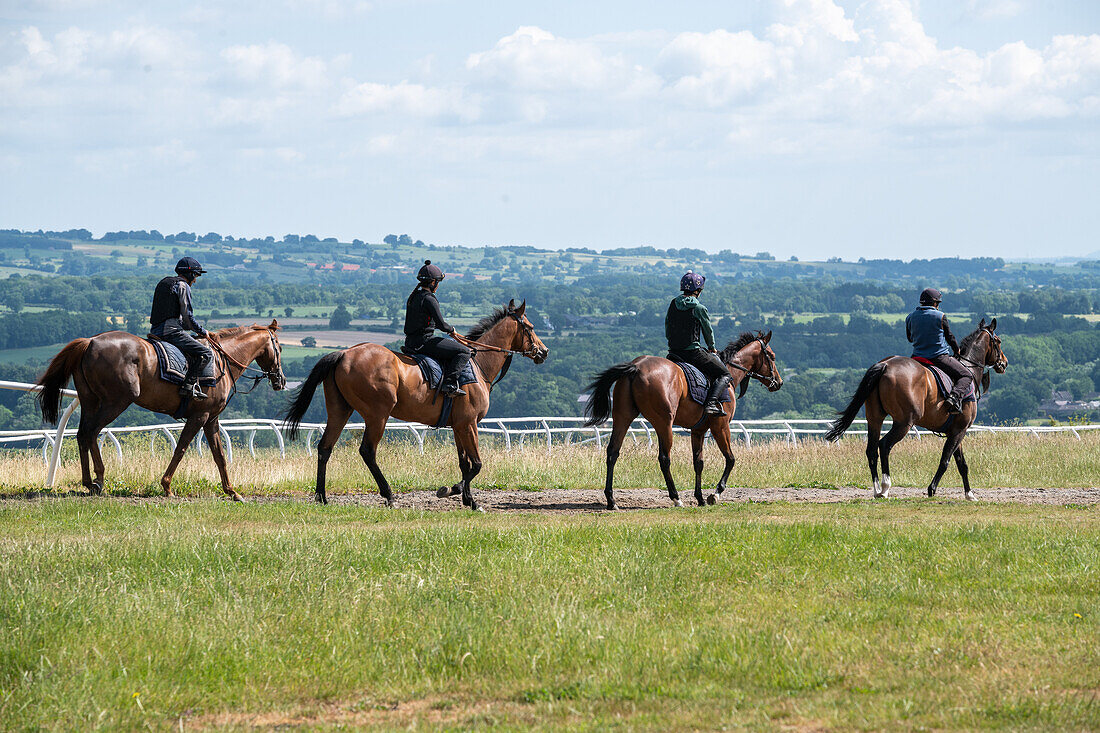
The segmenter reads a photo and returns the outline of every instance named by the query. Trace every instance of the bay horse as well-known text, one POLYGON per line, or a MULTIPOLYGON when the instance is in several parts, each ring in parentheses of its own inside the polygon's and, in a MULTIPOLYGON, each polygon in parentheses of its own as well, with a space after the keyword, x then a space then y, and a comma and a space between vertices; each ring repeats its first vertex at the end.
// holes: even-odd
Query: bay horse
MULTIPOLYGON (((892 356, 878 362, 867 370, 848 406, 838 415, 825 435, 827 441, 837 441, 850 426, 860 410, 864 406, 867 422, 867 458, 872 478, 874 498, 887 498, 891 487, 889 452, 916 425, 935 432, 944 432, 946 437, 939 465, 927 489, 928 496, 933 497, 953 455, 962 480, 966 500, 976 500, 969 483, 967 463, 960 444, 976 416, 978 402, 965 402, 961 413, 951 417, 944 399, 939 394, 935 379, 928 369, 910 357, 892 356), (886 415, 891 415, 893 424, 886 436, 880 440, 880 431, 886 415), (882 480, 880 484, 877 467, 880 458, 882 466, 882 480)), ((1007 369, 1008 361, 1001 349, 1001 339, 996 333, 996 317, 987 326, 983 317, 975 331, 962 340, 959 346, 962 362, 970 368, 980 396, 989 386, 989 366, 1000 375, 1007 369)))
MULTIPOLYGON (((376 483, 386 506, 395 506, 391 487, 377 464, 377 448, 390 416, 435 427, 440 420, 444 400, 425 381, 416 360, 380 345, 364 343, 323 356, 293 397, 284 419, 293 440, 318 385, 323 383, 327 422, 317 447, 317 479, 314 498, 323 505, 328 503, 325 485, 327 462, 343 428, 355 410, 364 418, 365 428, 359 452, 376 483)), ((506 373, 514 353, 529 357, 536 365, 544 362, 549 353, 525 315, 525 301, 517 308, 513 300, 479 322, 462 341, 476 350, 472 361, 477 382, 463 386, 468 395, 455 398, 447 424, 452 428, 462 477, 454 486, 441 488, 436 496, 451 496, 461 493, 463 505, 478 512, 470 484, 481 469, 477 426, 489 409, 491 387, 506 373)))
MULTIPOLYGON (((36 398, 44 421, 52 425, 58 422, 62 388, 73 378, 80 405, 80 420, 77 436, 82 472, 82 484, 93 494, 102 494, 104 486, 104 466, 97 439, 101 431, 132 404, 160 413, 174 415, 182 404, 177 386, 159 378, 156 350, 150 341, 126 332, 110 331, 88 338, 78 338, 67 344, 51 361, 38 383, 42 388, 36 398), (90 475, 89 458, 95 469, 95 479, 90 475)), ((234 501, 243 500, 230 484, 221 439, 219 417, 236 390, 235 383, 255 360, 263 373, 249 378, 257 381, 267 376, 274 391, 282 390, 287 383, 282 370, 277 320, 267 326, 243 326, 213 331, 209 342, 215 352, 216 384, 206 389, 207 400, 191 400, 184 415, 185 421, 171 459, 160 482, 166 496, 172 496, 171 481, 185 451, 199 429, 203 430, 219 473, 223 492, 234 501)))
POLYGON ((730 402, 722 404, 724 415, 703 416, 703 406, 691 400, 683 370, 674 362, 658 356, 639 356, 632 361, 615 365, 598 374, 588 387, 590 395, 585 407, 586 426, 596 426, 613 417, 613 429, 607 445, 605 494, 607 510, 617 509, 612 490, 614 468, 628 430, 639 413, 654 426, 658 439, 658 462, 673 506, 682 506, 670 469, 670 455, 674 425, 690 429, 695 481, 694 496, 699 506, 718 503, 735 463, 731 445, 729 423, 736 409, 736 400, 743 396, 751 378, 758 379, 771 393, 781 388, 782 381, 773 352, 769 345, 772 333, 743 333, 718 354, 731 374, 730 402), (704 501, 702 489, 703 443, 708 428, 725 460, 725 466, 715 492, 704 501))

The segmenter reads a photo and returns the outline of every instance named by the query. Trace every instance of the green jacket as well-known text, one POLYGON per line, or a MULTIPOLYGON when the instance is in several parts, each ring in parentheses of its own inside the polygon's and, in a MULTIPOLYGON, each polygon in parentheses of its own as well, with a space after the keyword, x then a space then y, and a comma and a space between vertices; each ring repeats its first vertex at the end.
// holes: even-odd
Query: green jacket
POLYGON ((665 333, 670 352, 702 348, 700 340, 704 341, 707 349, 714 350, 714 337, 708 310, 694 296, 680 295, 671 302, 665 319, 665 333))

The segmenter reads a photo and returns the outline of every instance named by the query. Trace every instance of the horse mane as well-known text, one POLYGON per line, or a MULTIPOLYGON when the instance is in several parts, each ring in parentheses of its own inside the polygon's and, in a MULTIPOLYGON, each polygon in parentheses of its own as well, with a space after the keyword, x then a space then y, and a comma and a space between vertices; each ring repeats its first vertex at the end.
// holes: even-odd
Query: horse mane
POLYGON ((735 341, 732 341, 718 354, 724 364, 730 364, 737 352, 754 341, 765 338, 763 331, 747 331, 742 333, 735 341))
POLYGON ((967 350, 978 338, 985 329, 980 327, 964 338, 959 345, 959 351, 964 354, 967 350))
POLYGON ((512 313, 506 307, 497 307, 492 313, 478 321, 478 323, 467 333, 466 338, 472 340, 477 340, 496 324, 512 313))
POLYGON ((240 336, 250 331, 255 331, 266 330, 270 327, 254 324, 247 326, 238 326, 221 329, 214 331, 219 338, 231 338, 240 336))

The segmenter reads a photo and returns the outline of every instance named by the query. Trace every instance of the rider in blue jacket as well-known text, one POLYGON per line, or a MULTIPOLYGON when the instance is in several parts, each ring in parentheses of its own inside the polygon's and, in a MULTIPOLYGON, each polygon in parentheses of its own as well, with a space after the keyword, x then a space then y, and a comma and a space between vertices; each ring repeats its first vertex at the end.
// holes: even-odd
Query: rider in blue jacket
POLYGON ((958 344, 950 329, 947 316, 938 309, 943 296, 935 288, 927 288, 921 293, 919 307, 906 318, 906 335, 909 342, 913 344, 913 356, 927 359, 948 374, 955 383, 946 400, 950 413, 961 413, 962 401, 973 383, 973 374, 957 359, 960 355, 958 344))

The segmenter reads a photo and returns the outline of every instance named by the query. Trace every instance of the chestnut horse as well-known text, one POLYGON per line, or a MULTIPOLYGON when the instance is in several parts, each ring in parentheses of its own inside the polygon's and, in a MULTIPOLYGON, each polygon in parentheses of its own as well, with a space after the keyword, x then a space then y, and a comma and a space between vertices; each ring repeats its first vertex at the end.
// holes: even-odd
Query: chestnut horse
MULTIPOLYGON (((966 500, 976 500, 968 479, 968 466, 960 444, 977 413, 977 402, 964 402, 962 411, 947 424, 951 416, 930 371, 910 357, 892 356, 877 363, 867 370, 847 408, 838 416, 825 436, 828 441, 837 441, 858 415, 860 407, 865 407, 868 439, 866 453, 872 478, 874 498, 887 498, 891 487, 889 452, 915 425, 937 432, 945 432, 946 438, 937 471, 927 489, 927 495, 933 497, 953 455, 961 477, 966 500), (894 421, 889 432, 880 441, 880 430, 887 413, 894 421), (877 464, 881 457, 883 477, 880 484, 877 464)), ((1001 349, 1001 339, 996 333, 996 317, 987 326, 983 317, 975 331, 966 337, 959 346, 962 362, 970 368, 975 381, 984 392, 989 386, 988 366, 1000 374, 1005 372, 1008 362, 1001 349)))
MULTIPOLYGON (((77 436, 82 472, 82 484, 94 494, 102 494, 104 485, 104 466, 97 439, 101 431, 133 403, 157 413, 175 415, 181 404, 177 386, 158 377, 158 360, 152 343, 132 334, 112 330, 94 337, 74 339, 54 357, 38 383, 42 388, 37 398, 43 419, 48 424, 57 424, 63 387, 73 378, 80 405, 80 420, 77 436), (95 478, 90 477, 89 456, 95 470, 95 478)), ((222 489, 233 501, 242 501, 241 496, 231 487, 224 458, 218 418, 235 392, 235 383, 255 360, 263 373, 249 378, 257 380, 267 377, 274 391, 282 390, 286 384, 281 365, 281 347, 277 338, 278 322, 273 320, 269 326, 236 327, 212 332, 211 344, 215 352, 216 384, 206 389, 207 400, 191 400, 185 415, 185 423, 161 483, 166 495, 172 495, 171 480, 186 449, 201 427, 204 432, 220 475, 222 489)))
MULTIPOLYGON (((372 475, 387 506, 394 506, 392 490, 377 464, 377 447, 383 435, 389 417, 435 426, 440 418, 444 400, 425 381, 415 359, 374 344, 360 344, 322 357, 294 396, 284 418, 291 438, 295 439, 318 384, 323 383, 327 422, 317 448, 316 501, 327 504, 325 484, 327 463, 341 432, 355 410, 364 418, 365 427, 359 453, 372 475)), ((479 508, 473 497, 470 484, 482 468, 478 443, 478 424, 488 411, 491 387, 507 368, 515 352, 528 357, 538 364, 545 362, 548 352, 525 315, 525 301, 517 308, 513 300, 478 323, 467 336, 475 353, 473 360, 477 382, 465 386, 466 395, 454 399, 448 425, 452 428, 462 477, 454 486, 441 488, 437 495, 441 497, 461 493, 463 504, 475 511, 479 508)))
POLYGON ((731 373, 730 402, 722 404, 724 415, 703 416, 703 406, 690 399, 686 379, 681 368, 667 358, 644 356, 611 367, 598 375, 589 386, 590 395, 585 408, 586 426, 601 425, 610 415, 613 419, 613 429, 607 445, 605 494, 608 510, 617 509, 612 489, 614 468, 628 430, 639 413, 653 425, 658 437, 658 461, 670 498, 677 507, 682 506, 670 469, 670 454, 674 425, 690 429, 695 480, 694 496, 699 505, 718 503, 735 462, 731 446, 729 423, 736 409, 736 400, 745 394, 750 378, 756 378, 773 392, 783 386, 773 350, 768 346, 772 333, 746 332, 720 352, 719 357, 731 373), (708 428, 725 459, 725 467, 715 492, 704 502, 702 489, 703 441, 708 428), (739 384, 741 389, 735 397, 734 390, 739 384), (613 402, 608 397, 613 386, 613 402))

